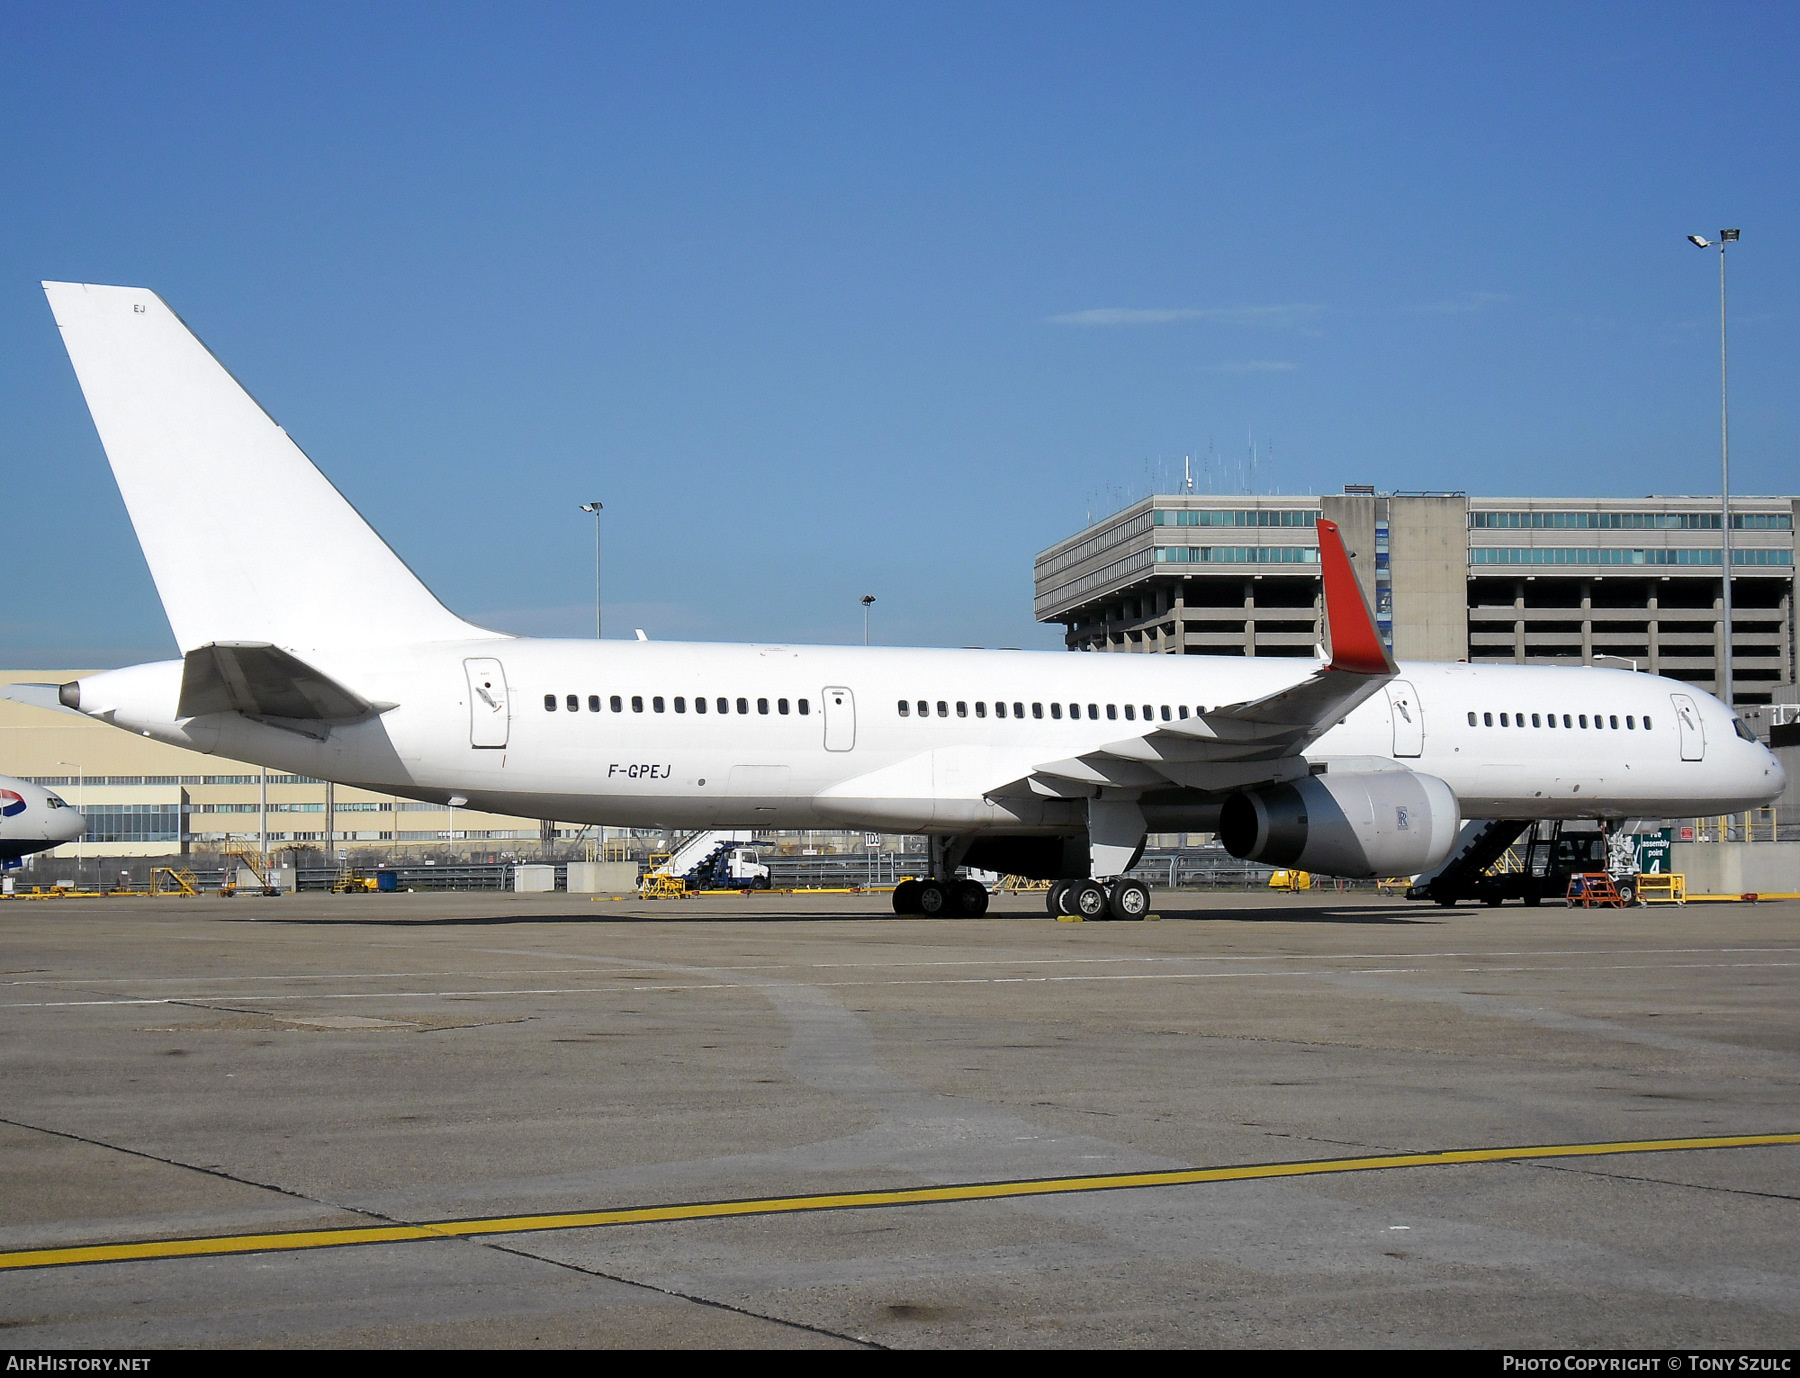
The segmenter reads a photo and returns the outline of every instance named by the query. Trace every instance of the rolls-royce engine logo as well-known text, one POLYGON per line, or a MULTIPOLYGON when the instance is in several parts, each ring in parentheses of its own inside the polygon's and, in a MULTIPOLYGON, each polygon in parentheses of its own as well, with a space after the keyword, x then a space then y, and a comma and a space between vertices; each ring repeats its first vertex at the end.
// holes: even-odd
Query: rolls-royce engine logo
POLYGON ((12 790, 0 789, 0 817, 13 817, 24 811, 26 807, 26 803, 22 796, 12 790))

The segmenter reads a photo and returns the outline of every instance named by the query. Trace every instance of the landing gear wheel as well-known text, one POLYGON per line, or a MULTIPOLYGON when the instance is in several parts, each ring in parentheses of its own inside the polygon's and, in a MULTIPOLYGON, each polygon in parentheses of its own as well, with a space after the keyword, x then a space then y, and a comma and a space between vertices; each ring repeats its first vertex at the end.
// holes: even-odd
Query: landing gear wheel
POLYGON ((915 892, 916 912, 927 917, 940 917, 945 915, 950 907, 951 899, 949 887, 935 880, 926 880, 919 883, 919 889, 915 892))
POLYGON ((1112 885, 1108 899, 1108 906, 1112 918, 1123 921, 1142 921, 1149 912, 1151 900, 1148 887, 1136 880, 1119 880, 1112 885))
POLYGON ((1106 891, 1094 880, 1086 880, 1072 884, 1065 896, 1064 902, 1070 913, 1087 921, 1103 920, 1108 917, 1108 902, 1106 891))
POLYGON ((919 880, 910 878, 899 882, 892 894, 894 912, 899 915, 919 914, 918 890, 921 884, 919 880))
POLYGON ((1046 902, 1048 913, 1053 917, 1064 917, 1069 913, 1063 906, 1063 899, 1069 887, 1069 883, 1065 881, 1054 881, 1046 893, 1046 902))
POLYGON ((951 911, 959 917, 973 918, 983 916, 988 908, 989 896, 985 887, 975 880, 966 879, 954 884, 951 893, 951 911))

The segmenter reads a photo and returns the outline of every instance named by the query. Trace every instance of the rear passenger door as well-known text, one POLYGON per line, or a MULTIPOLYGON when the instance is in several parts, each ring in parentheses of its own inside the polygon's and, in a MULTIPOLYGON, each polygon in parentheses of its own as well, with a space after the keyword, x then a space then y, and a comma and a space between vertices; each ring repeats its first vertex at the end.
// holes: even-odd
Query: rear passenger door
POLYGON ((472 747, 492 749, 507 747, 509 731, 509 712, 507 688, 502 665, 497 659, 471 658, 464 661, 468 685, 470 714, 470 742, 472 747))
POLYGON ((1420 757, 1423 751, 1424 729, 1422 712, 1414 686, 1408 681, 1396 679, 1385 685, 1393 724, 1393 754, 1397 757, 1420 757))

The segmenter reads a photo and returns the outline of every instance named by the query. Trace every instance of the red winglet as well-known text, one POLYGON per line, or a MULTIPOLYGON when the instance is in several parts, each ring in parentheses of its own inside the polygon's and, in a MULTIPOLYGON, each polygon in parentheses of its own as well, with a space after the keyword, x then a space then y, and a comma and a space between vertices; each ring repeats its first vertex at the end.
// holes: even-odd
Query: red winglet
POLYGON ((1326 632, 1332 652, 1331 669, 1363 674, 1392 674, 1397 669, 1380 637, 1368 604, 1351 565, 1336 523, 1321 518, 1317 523, 1322 568, 1326 632))

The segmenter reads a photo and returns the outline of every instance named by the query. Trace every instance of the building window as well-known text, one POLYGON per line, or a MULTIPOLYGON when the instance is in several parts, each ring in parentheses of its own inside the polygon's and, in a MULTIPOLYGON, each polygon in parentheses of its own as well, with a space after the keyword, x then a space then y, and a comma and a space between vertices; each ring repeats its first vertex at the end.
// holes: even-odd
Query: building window
POLYGON ((544 694, 544 707, 546 712, 555 712, 557 709, 557 702, 555 694, 544 694))

